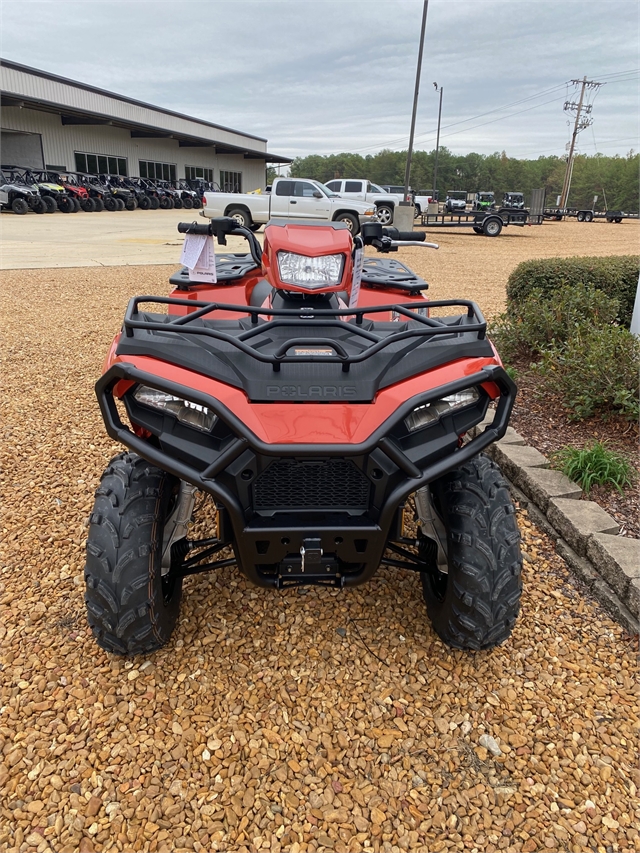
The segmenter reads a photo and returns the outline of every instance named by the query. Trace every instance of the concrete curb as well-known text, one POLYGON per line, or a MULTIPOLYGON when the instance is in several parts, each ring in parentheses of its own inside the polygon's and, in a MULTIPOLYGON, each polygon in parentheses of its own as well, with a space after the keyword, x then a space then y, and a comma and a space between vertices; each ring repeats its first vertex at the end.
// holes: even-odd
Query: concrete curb
MULTIPOLYGON (((640 540, 620 537, 618 524, 595 502, 582 499, 583 493, 579 486, 557 471, 551 470, 549 459, 527 444, 516 431, 509 427, 504 438, 488 448, 487 453, 501 468, 519 502, 526 507, 534 522, 555 541, 557 552, 609 613, 632 635, 640 631, 640 540)), ((492 422, 494 413, 491 411, 482 423, 471 431, 472 438, 492 422)))

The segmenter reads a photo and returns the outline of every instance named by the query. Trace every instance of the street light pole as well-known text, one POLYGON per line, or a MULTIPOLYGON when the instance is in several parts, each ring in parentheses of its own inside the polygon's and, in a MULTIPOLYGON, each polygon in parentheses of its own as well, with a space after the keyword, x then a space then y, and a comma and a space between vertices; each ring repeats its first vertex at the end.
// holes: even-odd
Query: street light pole
POLYGON ((426 24, 428 5, 429 0, 424 0, 422 22, 417 66, 413 108, 408 151, 406 165, 404 187, 404 202, 407 203, 410 177, 412 154, 419 90, 421 70, 426 24))
POLYGON ((437 201, 437 177, 438 163, 439 143, 441 119, 443 88, 441 85, 440 89, 435 81, 433 84, 437 94, 439 91, 439 107, 437 131, 437 137, 434 168, 433 189, 434 201, 437 201))

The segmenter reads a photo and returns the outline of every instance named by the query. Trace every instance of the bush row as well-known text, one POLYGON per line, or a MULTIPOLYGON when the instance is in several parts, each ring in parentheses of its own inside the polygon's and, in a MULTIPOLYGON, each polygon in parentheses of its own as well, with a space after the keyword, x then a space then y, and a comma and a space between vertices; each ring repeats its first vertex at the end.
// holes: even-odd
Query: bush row
POLYGON ((509 278, 507 286, 508 311, 519 306, 535 290, 547 298, 551 297, 555 299, 557 290, 564 286, 589 285, 618 301, 618 322, 628 329, 630 325, 640 270, 640 257, 635 255, 626 256, 554 258, 528 261, 519 264, 509 278))

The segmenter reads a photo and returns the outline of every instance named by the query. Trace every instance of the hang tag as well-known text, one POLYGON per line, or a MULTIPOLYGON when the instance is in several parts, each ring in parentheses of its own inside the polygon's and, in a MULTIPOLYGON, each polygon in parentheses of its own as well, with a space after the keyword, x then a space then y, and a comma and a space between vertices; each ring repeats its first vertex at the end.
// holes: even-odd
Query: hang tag
POLYGON ((189 280, 207 283, 217 283, 217 278, 214 243, 211 235, 196 235, 186 234, 180 261, 189 269, 189 280))
POLYGON ((351 293, 349 303, 350 308, 356 307, 358 302, 364 263, 364 248, 360 246, 355 252, 351 293))

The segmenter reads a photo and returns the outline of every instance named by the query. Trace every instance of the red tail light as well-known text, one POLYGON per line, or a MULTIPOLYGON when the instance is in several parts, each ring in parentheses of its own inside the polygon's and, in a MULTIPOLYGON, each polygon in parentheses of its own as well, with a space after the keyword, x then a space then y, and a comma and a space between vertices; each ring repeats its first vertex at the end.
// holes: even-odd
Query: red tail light
POLYGON ((206 198, 203 194, 201 201, 203 207, 206 206, 206 198))

